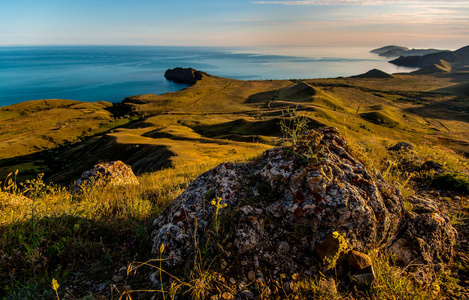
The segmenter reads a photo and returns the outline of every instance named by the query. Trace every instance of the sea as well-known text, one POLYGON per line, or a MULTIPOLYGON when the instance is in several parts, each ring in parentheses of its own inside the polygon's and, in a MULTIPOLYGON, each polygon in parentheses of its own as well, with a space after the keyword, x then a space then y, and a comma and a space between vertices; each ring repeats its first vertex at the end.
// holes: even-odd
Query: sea
POLYGON ((188 86, 169 81, 164 78, 164 73, 168 68, 189 67, 217 76, 245 80, 274 79, 300 79, 323 78, 357 75, 374 68, 390 73, 414 71, 414 69, 399 67, 388 63, 387 59, 371 53, 369 48, 281 47, 239 48, 144 46, 39 46, 35 47, 0 47, 0 107, 28 100, 49 99, 68 99, 92 102, 99 101, 119 102, 130 96, 145 94, 162 94, 179 90, 188 86))

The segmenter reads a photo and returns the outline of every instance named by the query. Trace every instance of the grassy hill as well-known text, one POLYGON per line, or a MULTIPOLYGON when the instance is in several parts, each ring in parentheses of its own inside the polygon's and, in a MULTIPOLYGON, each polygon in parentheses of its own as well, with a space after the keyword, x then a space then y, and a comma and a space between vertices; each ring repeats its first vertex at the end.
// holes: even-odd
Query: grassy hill
MULTIPOLYGON (((427 183, 435 174, 413 173, 406 168, 428 160, 439 162, 447 169, 460 174, 469 173, 469 100, 467 92, 468 74, 462 71, 429 75, 409 74, 394 74, 387 78, 350 78, 260 81, 241 81, 207 75, 191 87, 163 95, 144 95, 129 97, 117 105, 105 102, 89 103, 67 100, 38 100, 0 108, 0 179, 19 169, 17 182, 29 179, 23 186, 23 193, 33 201, 19 200, 13 204, 0 197, 0 230, 2 237, 0 244, 1 289, 9 290, 7 300, 24 293, 48 293, 51 279, 57 277, 63 286, 69 288, 69 298, 85 297, 89 293, 110 297, 109 284, 118 285, 121 294, 126 283, 135 289, 148 284, 147 273, 128 281, 111 279, 126 273, 120 269, 133 261, 147 259, 149 255, 149 235, 153 218, 199 174, 221 162, 252 160, 265 150, 288 142, 279 123, 296 115, 304 117, 309 127, 334 126, 353 144, 369 167, 381 171, 387 180, 399 186, 405 195, 423 191, 430 196, 427 183), (67 185, 96 163, 118 159, 130 164, 140 180, 140 186, 126 189, 92 188, 82 195, 70 195, 67 185), (386 150, 399 141, 408 141, 416 147, 413 154, 397 156, 386 150), (45 172, 44 182, 41 177, 32 181, 39 172, 45 172), (105 282, 106 289, 97 288, 105 282)), ((457 194, 462 204, 453 209, 463 214, 468 210, 465 192, 457 194)), ((445 293, 457 293, 449 289, 460 289, 442 283, 445 293)), ((454 194, 441 194, 446 199, 454 194)), ((448 275, 442 282, 454 278, 448 275)), ((397 271, 389 267, 389 274, 397 271)), ((463 264, 461 273, 467 272, 463 264)))

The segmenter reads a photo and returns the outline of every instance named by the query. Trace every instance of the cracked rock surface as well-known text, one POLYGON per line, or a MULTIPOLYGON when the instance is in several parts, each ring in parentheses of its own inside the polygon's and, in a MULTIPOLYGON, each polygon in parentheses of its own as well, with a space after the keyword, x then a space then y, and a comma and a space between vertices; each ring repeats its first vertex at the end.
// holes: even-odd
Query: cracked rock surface
POLYGON ((165 245, 166 267, 177 267, 183 265, 194 253, 195 241, 202 248, 216 241, 217 256, 225 262, 222 268, 234 277, 244 276, 254 269, 257 278, 267 274, 303 272, 310 275, 322 265, 315 252, 317 245, 333 232, 337 232, 346 238, 349 248, 364 253, 376 249, 389 249, 401 252, 399 257, 406 261, 420 261, 426 265, 446 261, 451 257, 455 232, 446 216, 438 210, 436 204, 429 200, 415 200, 414 210, 408 213, 404 209, 404 200, 398 189, 385 182, 379 173, 372 172, 353 156, 346 142, 335 128, 325 127, 311 131, 297 143, 294 153, 290 148, 276 148, 265 151, 259 161, 238 164, 224 163, 198 177, 154 222, 153 240, 155 257, 161 244, 165 245), (226 206, 218 210, 212 201, 218 198, 226 206))

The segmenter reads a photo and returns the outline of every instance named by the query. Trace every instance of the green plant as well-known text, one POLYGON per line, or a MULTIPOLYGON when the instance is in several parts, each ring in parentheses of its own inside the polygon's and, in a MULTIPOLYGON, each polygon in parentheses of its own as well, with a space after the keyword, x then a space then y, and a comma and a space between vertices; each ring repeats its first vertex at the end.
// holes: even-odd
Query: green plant
POLYGON ((410 275, 405 275, 401 269, 391 264, 392 258, 389 254, 380 253, 379 251, 375 251, 369 254, 373 262, 373 268, 375 272, 375 280, 369 292, 369 296, 375 299, 410 299, 421 300, 433 298, 431 293, 428 289, 422 288, 416 288, 410 275))
POLYGON ((436 188, 455 191, 464 192, 469 192, 469 175, 462 173, 445 173, 435 176, 431 181, 431 186, 436 188))
POLYGON ((332 238, 336 239, 337 240, 338 248, 333 255, 324 257, 323 260, 323 264, 326 270, 328 269, 332 269, 336 267, 337 260, 339 259, 341 254, 346 251, 347 251, 348 247, 347 241, 343 235, 336 231, 335 230, 332 234, 332 238))
POLYGON ((219 211, 223 208, 227 207, 227 204, 225 203, 221 203, 222 199, 223 198, 217 197, 215 199, 211 201, 211 206, 212 204, 215 208, 215 213, 214 215, 213 226, 217 237, 219 232, 220 227, 219 216, 219 211))
POLYGON ((31 180, 26 180, 25 184, 19 183, 22 188, 22 192, 28 197, 32 199, 40 198, 40 197, 44 196, 47 191, 48 187, 50 186, 46 185, 43 179, 44 173, 39 173, 36 178, 31 180))
POLYGON ((15 194, 16 193, 18 188, 17 183, 18 168, 14 173, 14 179, 13 179, 10 177, 13 173, 10 172, 7 176, 4 181, 2 190, 5 191, 15 194))
POLYGON ((165 299, 165 295, 163 283, 162 274, 162 269, 161 265, 162 261, 162 255, 164 251, 164 244, 162 243, 159 249, 160 260, 159 261, 159 270, 160 280, 161 292, 163 296, 163 299, 165 299))
POLYGON ((309 130, 308 124, 310 120, 306 117, 299 115, 296 109, 294 110, 289 110, 289 109, 282 113, 284 117, 280 120, 280 127, 283 134, 285 140, 289 140, 291 149, 295 153, 297 149, 298 143, 302 138, 306 136, 309 130))
POLYGON ((16 283, 14 289, 10 289, 6 290, 6 295, 1 300, 13 300, 36 299, 50 299, 54 296, 50 289, 44 286, 42 282, 38 281, 29 280, 24 283, 16 283))
POLYGON ((465 220, 469 219, 468 218, 467 214, 463 213, 455 213, 457 214, 453 214, 450 218, 450 224, 455 225, 463 225, 465 224, 465 220))

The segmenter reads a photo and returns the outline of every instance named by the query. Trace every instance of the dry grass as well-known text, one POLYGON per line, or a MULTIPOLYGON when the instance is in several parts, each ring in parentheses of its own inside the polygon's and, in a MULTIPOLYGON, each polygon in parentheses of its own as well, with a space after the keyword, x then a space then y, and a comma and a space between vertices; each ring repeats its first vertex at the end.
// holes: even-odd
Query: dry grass
MULTIPOLYGON (((412 181, 415 177, 424 178, 429 175, 402 168, 410 164, 417 166, 427 160, 439 162, 454 172, 469 172, 469 160, 461 154, 469 138, 469 126, 467 122, 467 102, 454 95, 442 94, 451 90, 451 79, 424 76, 398 75, 391 79, 327 79, 307 80, 309 88, 298 88, 298 81, 241 81, 210 77, 185 90, 164 95, 146 95, 129 98, 128 104, 133 107, 140 120, 125 128, 110 129, 129 123, 129 119, 114 119, 106 103, 85 103, 65 100, 28 102, 0 109, 0 145, 4 158, 31 153, 69 143, 100 132, 107 132, 106 136, 76 144, 54 154, 72 169, 91 165, 100 160, 113 160, 125 149, 133 149, 133 154, 146 147, 159 147, 172 155, 167 157, 157 157, 166 168, 139 176, 140 186, 122 188, 88 187, 81 195, 71 195, 67 188, 48 184, 39 179, 30 183, 24 193, 29 199, 0 194, 0 265, 5 271, 0 279, 0 287, 12 295, 17 291, 36 291, 39 285, 43 291, 50 290, 51 277, 58 278, 62 288, 72 285, 70 273, 82 272, 82 277, 112 276, 113 270, 138 258, 145 259, 150 247, 151 221, 201 173, 224 161, 247 161, 272 146, 281 135, 280 128, 276 123, 287 108, 297 108, 297 113, 316 122, 336 127, 350 143, 356 155, 371 168, 381 171, 387 180, 400 187, 406 197, 414 192, 412 181), (400 141, 408 141, 415 145, 414 152, 393 154, 386 149, 400 141), (387 125, 377 121, 376 116, 387 117, 387 125), (89 146, 102 145, 97 150, 89 146)), ((375 257, 378 283, 371 292, 377 299, 408 297, 421 300, 431 294, 412 288, 407 278, 395 274, 400 272, 387 264, 383 257, 375 257)), ((32 162, 4 160, 1 165, 5 174, 19 169, 20 175, 27 170, 43 171, 52 166, 39 159, 32 162)), ((200 297, 204 283, 215 275, 205 268, 198 272, 194 272, 187 282, 194 296, 200 297)), ((317 282, 307 281, 300 284, 298 298, 334 299, 338 296, 327 295, 317 289, 317 282)), ((136 165, 154 163, 141 158, 130 157, 136 165)), ((345 291, 337 297, 355 296, 345 291)), ((77 296, 87 294, 84 288, 77 296)), ((148 148, 154 155, 157 148, 148 148)), ((67 168, 56 173, 66 174, 67 168)), ((259 291, 264 286, 258 282, 259 291)), ((58 289, 61 297, 64 290, 58 289)))

